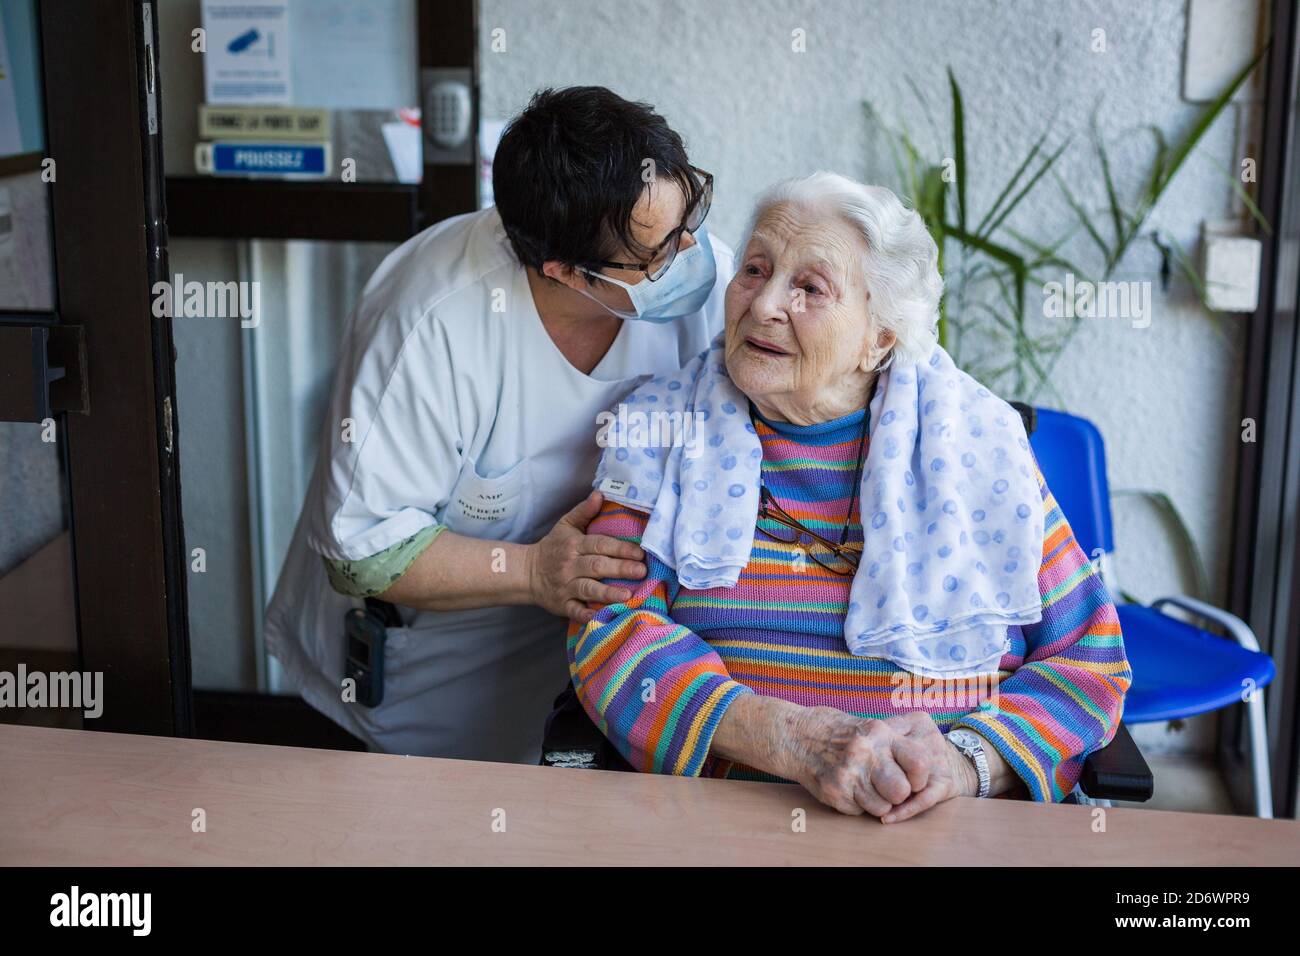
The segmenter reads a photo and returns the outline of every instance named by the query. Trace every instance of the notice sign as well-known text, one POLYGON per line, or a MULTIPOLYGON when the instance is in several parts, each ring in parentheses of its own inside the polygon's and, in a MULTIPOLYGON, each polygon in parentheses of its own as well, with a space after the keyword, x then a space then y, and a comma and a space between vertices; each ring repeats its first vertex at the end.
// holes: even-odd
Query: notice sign
POLYGON ((224 0, 202 0, 203 25, 206 37, 206 51, 204 57, 206 102, 210 104, 290 104, 292 97, 289 39, 288 2, 228 2, 224 0))
POLYGON ((319 177, 324 175, 329 165, 329 144, 215 142, 196 144, 195 163, 197 171, 214 175, 319 177))
POLYGON ((307 108, 229 106, 217 107, 202 103, 199 107, 199 137, 211 139, 259 139, 328 141, 330 137, 330 115, 327 109, 307 108))

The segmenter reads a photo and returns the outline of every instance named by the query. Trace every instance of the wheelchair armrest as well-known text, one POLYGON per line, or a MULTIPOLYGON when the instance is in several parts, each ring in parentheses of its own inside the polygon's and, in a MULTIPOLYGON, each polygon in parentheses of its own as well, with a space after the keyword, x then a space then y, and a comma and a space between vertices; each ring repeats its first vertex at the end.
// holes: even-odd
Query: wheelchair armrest
POLYGON ((611 743, 587 714, 570 683, 556 699, 545 726, 542 747, 541 765, 567 768, 629 771, 633 769, 611 743))
POLYGON ((604 737, 585 712, 577 698, 571 682, 554 702, 553 709, 546 722, 543 739, 541 765, 588 769, 596 769, 604 742, 604 737))
POLYGON ((1080 786, 1086 795, 1094 799, 1119 800, 1144 803, 1153 796, 1154 784, 1150 769, 1125 726, 1121 722, 1110 744, 1089 755, 1085 760, 1080 786))
POLYGON ((1020 414, 1027 436, 1031 436, 1034 432, 1036 428, 1036 408, 1029 404, 1017 401, 1011 401, 1007 403, 1020 414))

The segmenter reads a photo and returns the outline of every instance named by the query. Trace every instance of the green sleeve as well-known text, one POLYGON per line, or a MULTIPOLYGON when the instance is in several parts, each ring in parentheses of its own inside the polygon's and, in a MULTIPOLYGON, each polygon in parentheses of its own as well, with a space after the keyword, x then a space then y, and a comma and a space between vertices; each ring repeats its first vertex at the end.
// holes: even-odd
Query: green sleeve
POLYGON ((382 593, 401 577, 415 560, 436 538, 446 526, 436 524, 425 528, 413 535, 373 555, 358 560, 339 560, 323 557, 331 586, 339 593, 352 597, 369 597, 382 593))

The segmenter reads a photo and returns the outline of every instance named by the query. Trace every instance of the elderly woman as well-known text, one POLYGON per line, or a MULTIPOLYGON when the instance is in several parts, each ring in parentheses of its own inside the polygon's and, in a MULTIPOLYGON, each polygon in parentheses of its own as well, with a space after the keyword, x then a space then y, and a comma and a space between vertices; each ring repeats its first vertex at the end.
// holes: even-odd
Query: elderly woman
POLYGON ((725 333, 680 375, 655 379, 633 393, 608 433, 596 483, 607 501, 589 531, 638 542, 647 553, 645 578, 614 582, 633 591, 630 601, 601 607, 588 625, 573 624, 567 646, 575 689, 586 711, 633 766, 645 772, 796 781, 836 810, 899 822, 954 796, 1027 795, 1058 802, 1074 789, 1085 757, 1111 740, 1131 677, 1115 610, 1044 481, 1016 411, 954 367, 934 336, 941 289, 936 247, 918 216, 889 191, 822 172, 773 187, 760 201, 727 292, 725 333))

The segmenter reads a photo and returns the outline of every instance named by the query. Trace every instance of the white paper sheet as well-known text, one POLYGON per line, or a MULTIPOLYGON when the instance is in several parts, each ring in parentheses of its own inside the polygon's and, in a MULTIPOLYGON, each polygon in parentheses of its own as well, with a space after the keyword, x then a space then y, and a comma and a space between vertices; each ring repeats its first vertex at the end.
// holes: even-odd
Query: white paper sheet
POLYGON ((206 50, 204 58, 206 103, 215 104, 268 104, 287 105, 293 102, 289 22, 289 4, 285 2, 227 2, 223 0, 203 0, 202 9, 203 24, 206 35, 206 50))

